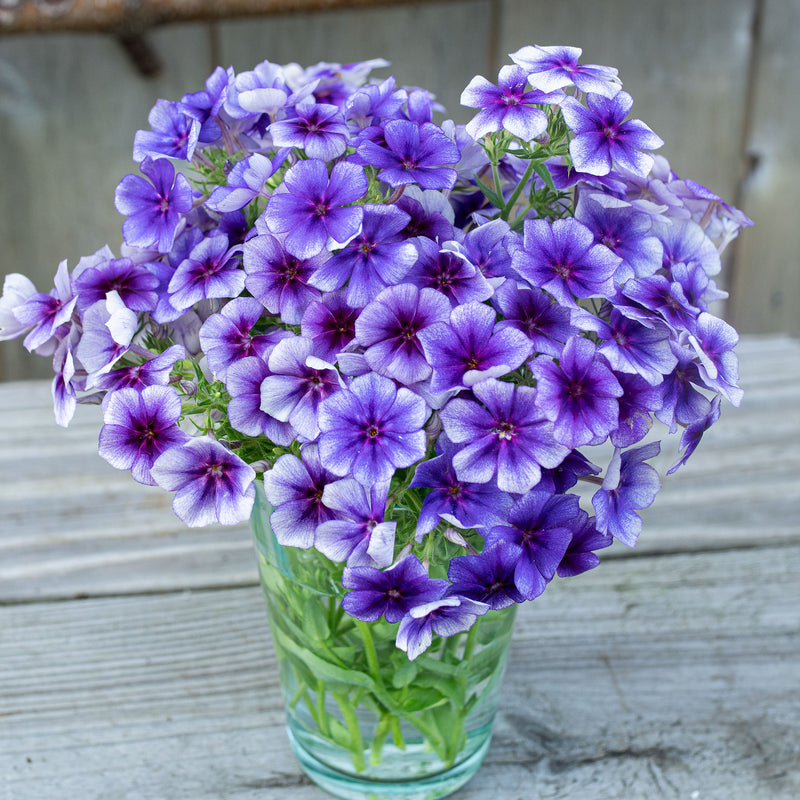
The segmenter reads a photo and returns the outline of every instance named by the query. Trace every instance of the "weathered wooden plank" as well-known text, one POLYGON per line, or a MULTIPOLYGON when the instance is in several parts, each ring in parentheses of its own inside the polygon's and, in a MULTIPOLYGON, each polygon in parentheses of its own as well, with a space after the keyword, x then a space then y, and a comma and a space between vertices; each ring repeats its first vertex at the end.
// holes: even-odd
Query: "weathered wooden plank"
MULTIPOLYGON (((159 24, 270 14, 297 13, 391 4, 402 0, 211 0, 139 0, 133 8, 124 0, 62 0, 54 9, 52 2, 37 2, 33 0, 5 0, 0 10, 0 31, 20 32, 27 31, 115 31, 126 26, 134 27, 138 30, 159 24)), ((423 3, 431 0, 415 0, 423 3)), ((432 0, 439 3, 446 0, 432 0)))
MULTIPOLYGON (((116 185, 126 173, 137 171, 132 158, 133 136, 138 129, 147 127, 147 114, 159 96, 173 99, 200 88, 211 67, 210 45, 205 25, 187 24, 156 30, 149 37, 165 65, 160 78, 145 81, 112 37, 87 34, 44 34, 0 37, 0 151, 3 155, 3 177, 0 189, 0 276, 19 271, 31 277, 39 291, 50 291, 59 260, 67 259, 71 269, 81 256, 91 254, 108 242, 115 254, 119 252, 122 219, 112 206, 116 185)), ((31 358, 17 341, 0 347, 0 375, 4 380, 47 375, 51 359, 31 358)))
MULTIPOLYGON (((555 581, 540 599, 521 608, 493 743, 482 771, 458 796, 460 800, 477 800, 488 795, 518 800, 568 796, 577 800, 604 798, 702 798, 706 800, 790 800, 800 793, 800 700, 796 687, 800 640, 800 546, 616 560, 574 580, 555 581)), ((283 730, 274 659, 259 590, 252 588, 0 607, 0 799, 5 800, 59 800, 63 797, 244 800, 248 798, 320 800, 327 796, 303 779, 290 754, 283 730)))
MULTIPOLYGON (((0 384, 0 602, 254 584, 256 577, 247 525, 188 530, 170 511, 171 496, 157 488, 136 484, 126 472, 114 470, 96 454, 96 441, 101 422, 100 407, 80 407, 69 429, 54 426, 47 384, 31 383, 0 384)), ((655 505, 642 513, 646 528, 634 553, 714 549, 800 541, 800 453, 794 445, 800 438, 800 342, 787 337, 745 339, 740 346, 745 401, 738 410, 726 405, 721 422, 711 430, 687 464, 667 479, 655 505)), ((662 476, 677 456, 677 442, 673 440, 656 462, 662 476)), ((628 548, 614 545, 609 557, 630 555, 628 548)))
POLYGON ((800 174, 800 161, 794 133, 800 125, 800 107, 796 101, 795 79, 800 67, 800 0, 764 0, 754 84, 754 102, 746 148, 753 168, 743 186, 742 204, 757 225, 736 243, 735 273, 729 305, 731 319, 742 331, 800 331, 800 228, 797 224, 797 209, 800 204, 800 188, 796 177, 800 174))

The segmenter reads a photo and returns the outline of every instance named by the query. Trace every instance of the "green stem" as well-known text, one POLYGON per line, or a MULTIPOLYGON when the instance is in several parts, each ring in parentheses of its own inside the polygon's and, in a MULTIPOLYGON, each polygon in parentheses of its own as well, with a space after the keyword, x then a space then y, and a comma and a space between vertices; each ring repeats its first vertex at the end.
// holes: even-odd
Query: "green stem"
POLYGON ((530 161, 523 176, 523 177, 505 204, 501 212, 501 218, 507 221, 513 207, 520 195, 524 186, 525 186, 532 175, 534 170, 534 161, 530 161))
POLYGON ((316 687, 316 704, 318 716, 318 720, 317 724, 321 734, 329 740, 331 737, 328 725, 328 718, 325 706, 325 683, 319 678, 316 687))
POLYGON ((330 692, 336 702, 342 714, 350 739, 350 749, 352 761, 356 771, 361 772, 366 769, 366 764, 364 756, 364 744, 356 713, 348 698, 346 693, 330 692))
MULTIPOLYGON (((499 174, 498 163, 493 160, 492 165, 492 170, 493 178, 495 186, 495 190, 500 199, 504 200, 502 192, 501 183, 499 174)), ((505 219, 507 217, 502 217, 505 219)))

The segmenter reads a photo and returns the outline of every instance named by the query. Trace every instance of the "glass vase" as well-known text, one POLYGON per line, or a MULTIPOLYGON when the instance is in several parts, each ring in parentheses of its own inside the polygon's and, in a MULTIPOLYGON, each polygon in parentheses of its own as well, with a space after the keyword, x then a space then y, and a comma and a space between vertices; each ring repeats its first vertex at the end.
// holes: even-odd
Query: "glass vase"
POLYGON ((290 743, 303 770, 316 784, 335 796, 352 800, 433 800, 450 794, 466 783, 478 769, 488 748, 517 606, 486 613, 466 632, 445 638, 434 635, 431 647, 413 661, 394 645, 398 626, 381 620, 369 624, 347 615, 342 608, 341 564, 335 564, 317 551, 280 546, 268 525, 271 510, 259 485, 251 519, 261 580, 279 668, 290 743))

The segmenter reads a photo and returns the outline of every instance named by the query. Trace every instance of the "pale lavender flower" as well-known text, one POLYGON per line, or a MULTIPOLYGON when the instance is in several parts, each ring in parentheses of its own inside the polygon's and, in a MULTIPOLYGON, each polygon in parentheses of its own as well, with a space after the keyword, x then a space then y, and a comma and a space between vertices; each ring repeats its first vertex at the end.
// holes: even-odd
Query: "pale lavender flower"
POLYGON ((744 392, 736 385, 738 380, 738 359, 733 350, 739 338, 735 329, 723 320, 703 311, 698 317, 694 334, 687 335, 686 339, 696 352, 699 359, 698 371, 705 385, 711 389, 721 393, 735 406, 739 406, 744 392))
POLYGON ((525 493, 540 481, 542 467, 551 468, 557 467, 569 453, 569 449, 553 439, 553 426, 535 404, 537 389, 489 379, 473 386, 472 393, 482 404, 460 397, 450 400, 439 413, 447 438, 462 446, 452 460, 459 480, 477 483, 488 483, 497 474, 497 487, 506 492, 525 493))
POLYGON ((283 70, 280 66, 265 60, 251 70, 240 73, 230 82, 223 108, 229 116, 238 120, 268 114, 273 114, 287 103, 290 93, 285 81, 283 70))
POLYGON ((407 653, 409 660, 413 661, 431 645, 433 632, 442 637, 452 636, 470 629, 478 617, 490 610, 490 606, 462 596, 452 595, 428 602, 411 608, 401 620, 397 633, 396 646, 407 653))
POLYGON ((609 532, 617 539, 630 547, 634 547, 642 528, 642 521, 636 511, 649 507, 653 502, 661 486, 657 471, 645 462, 660 453, 660 442, 652 443, 622 452, 616 448, 601 488, 592 496, 592 503, 595 510, 597 530, 602 533, 609 532))
POLYGON ((126 175, 116 188, 115 205, 118 212, 127 217, 122 226, 125 242, 131 246, 146 249, 155 248, 161 253, 168 253, 173 245, 181 214, 190 211, 193 203, 192 188, 185 176, 176 173, 172 164, 166 159, 153 160, 146 156, 140 165, 140 170, 149 180, 137 175, 126 175))
POLYGON ((655 150, 665 143, 643 121, 636 119, 626 119, 633 105, 633 98, 626 92, 620 91, 611 98, 589 92, 586 97, 587 107, 570 97, 566 98, 561 105, 562 113, 567 124, 574 133, 569 145, 569 152, 576 169, 593 175, 604 176, 611 172, 615 164, 641 176, 647 175, 653 164, 653 158, 642 150, 655 150))
MULTIPOLYGON (((249 356, 238 360, 229 366, 225 378, 226 388, 231 397, 227 407, 228 420, 234 429, 248 436, 265 436, 276 445, 289 447, 297 434, 289 422, 278 420, 261 410, 261 382, 271 374, 265 361, 257 356, 249 356)), ((292 333, 285 332, 289 337, 292 333)))
POLYGON ((135 264, 129 257, 109 260, 83 270, 77 276, 73 275, 73 288, 78 298, 78 309, 82 313, 90 306, 99 301, 104 300, 108 292, 116 291, 124 304, 133 311, 151 311, 155 309, 158 298, 156 291, 159 285, 159 279, 144 266, 135 264))
POLYGON ((288 252, 303 260, 317 255, 324 249, 329 238, 340 244, 347 242, 360 230, 363 214, 363 207, 352 204, 364 195, 368 187, 367 177, 360 166, 344 161, 334 165, 329 177, 326 163, 316 158, 295 163, 286 173, 283 184, 287 191, 273 193, 264 212, 264 218, 271 233, 287 233, 284 245, 288 252))
POLYGON ((228 174, 226 186, 217 186, 205 202, 205 207, 218 212, 229 212, 241 209, 257 196, 263 192, 266 180, 273 175, 281 160, 279 156, 272 161, 260 153, 252 153, 250 156, 236 163, 228 174))
POLYGON ((348 477, 325 485, 322 502, 335 513, 335 518, 321 523, 316 529, 315 548, 335 562, 346 561, 349 567, 365 566, 384 567, 390 565, 393 557, 396 522, 384 520, 389 487, 389 481, 378 481, 366 487, 352 478, 348 477))
MULTIPOLYGON (((49 294, 37 293, 28 294, 24 301, 11 309, 11 314, 22 329, 33 327, 22 342, 29 352, 41 347, 56 335, 59 329, 69 323, 78 298, 73 295, 66 259, 59 264, 55 279, 55 287, 49 294)), ((20 287, 26 295, 29 287, 20 287)), ((19 330, 15 325, 12 330, 19 330)))
POLYGON ((169 347, 163 352, 150 359, 134 364, 127 364, 114 368, 109 372, 96 377, 94 382, 98 389, 102 390, 113 391, 124 388, 132 388, 139 391, 148 385, 159 385, 166 386, 169 381, 171 371, 176 361, 185 357, 186 353, 184 347, 176 344, 169 347))
POLYGON ((535 46, 528 45, 511 54, 512 60, 527 72, 531 84, 542 91, 549 92, 568 86, 573 85, 586 94, 590 92, 612 97, 619 91, 620 85, 617 69, 610 67, 591 64, 579 64, 578 60, 583 52, 580 48, 567 46, 535 46))
POLYGON ((283 545, 307 549, 314 545, 316 529, 319 525, 335 518, 336 514, 322 503, 325 487, 337 479, 321 465, 316 445, 307 445, 301 449, 300 457, 290 454, 280 455, 271 469, 264 473, 264 488, 267 500, 274 508, 270 516, 270 525, 279 543, 283 545))
MULTIPOLYGON (((35 286, 30 279, 20 273, 10 273, 4 277, 3 291, 0 301, 0 341, 9 340, 19 337, 29 329, 32 323, 23 323, 18 320, 14 313, 15 308, 20 307, 37 294, 35 286)), ((42 322, 42 315, 36 313, 35 319, 42 322)), ((49 305, 53 300, 44 300, 49 305)))
POLYGON ((140 162, 148 156, 155 159, 166 157, 191 161, 198 139, 201 125, 199 121, 186 115, 179 103, 159 99, 148 114, 148 121, 152 130, 138 130, 134 137, 133 154, 134 161, 140 162))
POLYGON ((171 448, 189 441, 189 436, 176 425, 182 413, 181 399, 173 388, 165 386, 149 386, 142 389, 124 388, 107 395, 103 407, 104 424, 99 434, 99 455, 117 469, 129 469, 137 482, 152 485, 157 484, 150 473, 157 458, 171 448))
POLYGON ((224 525, 238 524, 249 520, 255 496, 255 471, 235 454, 215 440, 205 437, 191 439, 180 446, 170 448, 157 458, 150 471, 152 477, 162 489, 176 493, 171 506, 176 515, 190 527, 202 526, 218 522, 224 525))
POLYGON ((244 287, 245 275, 241 267, 241 245, 230 247, 227 236, 221 233, 213 233, 200 241, 191 251, 187 258, 178 266, 169 283, 169 301, 175 309, 184 310, 205 299, 214 298, 233 298, 238 296, 244 287))
POLYGON ((261 383, 261 410, 280 421, 289 422, 298 434, 309 441, 316 439, 320 432, 317 417, 321 403, 340 389, 340 377, 334 366, 313 355, 313 341, 303 336, 290 336, 277 343, 269 356, 268 365, 270 373, 261 383))
POLYGON ((333 394, 319 406, 318 425, 322 432, 319 443, 320 457, 328 469, 341 476, 351 474, 361 483, 368 486, 378 481, 387 481, 397 469, 406 467, 422 459, 425 454, 425 433, 423 428, 427 415, 426 404, 422 399, 404 387, 397 388, 392 380, 374 373, 370 373, 353 379, 349 387, 333 394))
POLYGON ((694 352, 673 342, 671 346, 678 362, 672 373, 666 376, 661 388, 663 395, 660 407, 655 410, 655 417, 669 428, 670 433, 677 431, 677 424, 687 425, 707 415, 710 409, 710 401, 696 388, 703 384, 694 352))
POLYGON ((323 103, 296 106, 288 118, 271 123, 269 131, 275 146, 302 148, 308 157, 329 161, 343 154, 346 150, 349 131, 343 115, 336 106, 323 103))
POLYGON ((476 140, 488 133, 503 129, 526 142, 532 141, 546 131, 548 123, 547 113, 534 106, 556 104, 564 97, 562 92, 545 93, 537 89, 527 90, 528 80, 526 71, 516 65, 506 65, 500 69, 497 86, 482 76, 475 76, 461 94, 460 103, 466 107, 482 109, 466 126, 466 131, 476 140))

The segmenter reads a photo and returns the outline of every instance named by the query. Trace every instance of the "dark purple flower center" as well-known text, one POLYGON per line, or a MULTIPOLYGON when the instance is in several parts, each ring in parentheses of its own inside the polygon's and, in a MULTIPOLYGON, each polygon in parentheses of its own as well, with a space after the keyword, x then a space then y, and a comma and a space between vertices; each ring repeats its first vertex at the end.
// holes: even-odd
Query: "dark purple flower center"
POLYGON ((503 421, 492 427, 492 433, 500 439, 503 440, 512 440, 517 434, 516 426, 513 422, 507 421, 503 421))

